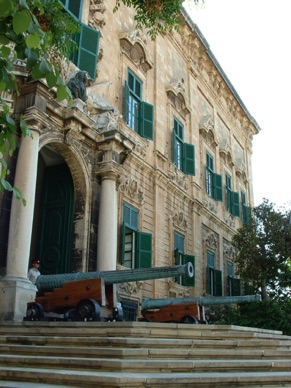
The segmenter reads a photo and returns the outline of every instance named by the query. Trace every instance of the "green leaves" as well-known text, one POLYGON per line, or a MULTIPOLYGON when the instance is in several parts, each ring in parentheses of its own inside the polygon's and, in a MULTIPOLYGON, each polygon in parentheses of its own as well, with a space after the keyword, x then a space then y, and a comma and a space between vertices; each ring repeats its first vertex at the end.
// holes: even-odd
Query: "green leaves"
POLYGON ((25 32, 27 31, 29 27, 31 22, 31 18, 30 14, 28 10, 24 10, 14 14, 13 19, 13 29, 17 35, 25 32))

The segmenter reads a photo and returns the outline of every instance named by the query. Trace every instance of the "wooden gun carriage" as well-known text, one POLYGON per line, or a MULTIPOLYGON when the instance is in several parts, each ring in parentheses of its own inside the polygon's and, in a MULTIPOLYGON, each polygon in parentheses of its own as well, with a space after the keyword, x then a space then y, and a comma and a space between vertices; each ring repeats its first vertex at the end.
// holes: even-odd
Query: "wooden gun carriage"
POLYGON ((194 271, 192 263, 190 262, 184 265, 138 269, 80 273, 75 273, 51 275, 40 275, 36 282, 38 293, 34 302, 28 302, 25 320, 33 321, 36 320, 72 320, 95 321, 123 320, 123 314, 121 306, 117 299, 117 295, 116 284, 137 281, 182 276, 193 277, 194 271))
POLYGON ((141 321, 156 322, 175 322, 196 324, 197 323, 207 324, 207 321, 205 317, 205 310, 203 306, 221 304, 232 304, 247 303, 261 300, 260 295, 247 295, 245 296, 213 297, 200 297, 178 298, 152 299, 144 299, 141 304, 142 311, 141 309, 142 318, 138 319, 141 321))

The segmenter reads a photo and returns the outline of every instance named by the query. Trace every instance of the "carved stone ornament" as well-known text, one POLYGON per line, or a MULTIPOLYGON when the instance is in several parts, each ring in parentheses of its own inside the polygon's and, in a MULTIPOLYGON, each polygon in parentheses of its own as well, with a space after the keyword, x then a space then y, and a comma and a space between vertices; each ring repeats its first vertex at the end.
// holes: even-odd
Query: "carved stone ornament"
POLYGON ((207 116, 202 116, 202 117, 199 123, 199 131, 202 136, 205 140, 207 144, 208 144, 213 148, 217 147, 219 143, 215 133, 214 122, 211 116, 209 115, 205 115, 207 116))
POLYGON ((218 212, 218 205, 217 201, 216 201, 210 197, 211 196, 206 195, 203 202, 204 207, 212 213, 215 214, 219 213, 218 212))
POLYGON ((190 113, 190 108, 188 103, 185 91, 185 82, 183 78, 178 78, 180 79, 175 79, 171 81, 166 90, 169 99, 172 103, 176 110, 184 116, 185 116, 190 113))
POLYGON ((184 212, 180 210, 175 210, 171 216, 170 217, 171 222, 172 220, 173 226, 174 226, 184 230, 185 231, 186 231, 188 227, 188 223, 185 216, 184 212))
POLYGON ((229 226, 233 228, 235 227, 235 217, 227 211, 225 211, 224 217, 225 223, 229 226))
POLYGON ((212 232, 208 232, 206 237, 205 240, 207 248, 209 248, 213 250, 213 251, 217 249, 218 247, 218 239, 216 235, 212 232))
POLYGON ((119 289, 128 296, 137 295, 141 292, 144 282, 142 281, 135 281, 131 282, 122 283, 119 285, 119 289))
POLYGON ((246 178, 245 168, 245 164, 243 159, 241 158, 237 158, 235 162, 235 168, 236 174, 239 178, 244 180, 245 176, 246 178))
POLYGON ((135 64, 139 68, 145 73, 153 67, 153 61, 151 60, 147 45, 148 43, 148 39, 144 33, 140 30, 132 30, 121 34, 120 37, 121 51, 131 59, 135 64))
POLYGON ((89 22, 88 24, 92 27, 96 29, 102 28, 105 24, 104 12, 106 9, 106 5, 105 5, 103 0, 90 0, 89 11, 89 22))
POLYGON ((231 243, 225 240, 223 242, 223 250, 224 258, 229 261, 233 261, 233 260, 235 256, 235 249, 231 243))
POLYGON ((224 139, 220 141, 219 146, 219 152, 221 157, 225 164, 227 164, 231 169, 234 165, 234 164, 231 152, 231 148, 229 139, 224 139))
POLYGON ((180 171, 174 164, 170 163, 169 166, 169 171, 168 175, 171 180, 181 189, 185 191, 187 191, 189 186, 189 179, 186 175, 181 173, 180 171))
POLYGON ((119 190, 124 193, 125 193, 131 198, 136 200, 137 202, 142 203, 144 202, 144 193, 142 187, 139 185, 137 180, 133 177, 127 177, 123 175, 120 179, 119 190))
POLYGON ((143 160, 146 156, 147 149, 149 145, 149 140, 144 138, 142 138, 134 131, 127 126, 121 118, 118 122, 118 127, 120 132, 133 144, 133 148, 132 150, 134 154, 135 154, 143 160))
POLYGON ((169 288, 169 296, 173 298, 186 298, 191 296, 191 293, 188 287, 179 286, 175 281, 175 278, 169 278, 167 281, 169 288))

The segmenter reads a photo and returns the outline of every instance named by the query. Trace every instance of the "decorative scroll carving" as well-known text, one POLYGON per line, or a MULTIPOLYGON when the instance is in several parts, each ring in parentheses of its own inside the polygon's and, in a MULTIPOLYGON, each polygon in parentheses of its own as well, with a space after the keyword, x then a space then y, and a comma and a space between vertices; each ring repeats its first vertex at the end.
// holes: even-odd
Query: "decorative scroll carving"
POLYGON ((199 123, 199 131, 202 136, 209 145, 213 148, 217 147, 219 143, 217 138, 216 137, 214 127, 214 122, 211 116, 207 115, 202 117, 199 123))
POLYGON ((219 147, 219 151, 221 158, 224 162, 224 163, 228 164, 231 169, 234 165, 233 159, 231 153, 231 148, 229 139, 225 138, 225 139, 220 140, 219 147))
POLYGON ((226 260, 233 261, 235 254, 235 250, 232 244, 229 242, 225 240, 223 242, 223 251, 224 257, 226 260))
POLYGON ((103 0, 90 0, 89 11, 89 20, 88 24, 92 26, 93 28, 97 29, 102 28, 105 24, 105 19, 103 14, 106 9, 106 5, 104 4, 103 0))
POLYGON ((184 84, 185 82, 183 78, 179 78, 181 79, 176 79, 171 82, 167 88, 166 91, 169 99, 172 103, 177 111, 181 113, 184 116, 190 113, 190 108, 187 99, 185 91, 185 86, 184 84))
POLYGON ((139 68, 145 73, 153 67, 153 63, 151 59, 150 60, 150 55, 148 50, 147 45, 148 44, 146 35, 140 30, 132 30, 123 34, 120 37, 121 51, 129 57, 135 64, 139 68))
POLYGON ((130 177, 122 176, 120 180, 119 190, 123 192, 123 193, 127 193, 130 198, 135 199, 140 203, 144 203, 144 193, 142 188, 138 183, 138 182, 134 177, 130 177))

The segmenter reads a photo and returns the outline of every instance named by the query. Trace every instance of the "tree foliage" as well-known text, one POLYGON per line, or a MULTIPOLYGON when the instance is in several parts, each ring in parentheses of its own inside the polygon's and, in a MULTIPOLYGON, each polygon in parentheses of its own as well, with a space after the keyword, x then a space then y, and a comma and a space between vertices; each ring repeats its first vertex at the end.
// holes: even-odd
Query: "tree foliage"
MULTIPOLYGON (((50 56, 51 50, 55 50, 60 57, 67 58, 73 45, 71 38, 72 34, 78 31, 78 26, 69 15, 63 12, 63 5, 57 0, 44 1, 40 0, 0 0, 0 93, 17 94, 18 90, 17 78, 13 71, 16 61, 21 60, 25 65, 25 69, 33 79, 45 78, 49 88, 57 87, 57 95, 60 100, 67 98, 70 94, 62 79, 58 66, 50 56)), ((0 192, 4 189, 14 192, 17 198, 21 198, 21 194, 17 188, 13 188, 6 178, 9 173, 5 157, 8 153, 12 154, 16 146, 15 141, 15 135, 18 128, 22 131, 24 136, 32 136, 22 116, 16 120, 11 114, 10 109, 4 98, 0 98, 0 192)))
MULTIPOLYGON (((137 23, 137 28, 145 27, 152 39, 155 39, 157 35, 172 31, 174 29, 178 29, 180 24, 180 13, 184 0, 116 0, 116 5, 114 9, 116 12, 122 3, 127 6, 135 9, 136 13, 134 18, 137 23)), ((202 4, 205 0, 191 0, 195 4, 202 4)))
POLYGON ((270 297, 277 298, 290 294, 291 280, 291 214, 290 210, 282 209, 276 209, 274 204, 265 199, 263 203, 253 209, 253 214, 249 222, 242 227, 234 236, 232 241, 233 245, 236 249, 236 256, 234 261, 236 265, 239 276, 246 281, 252 283, 256 288, 261 290, 263 299, 270 297))

